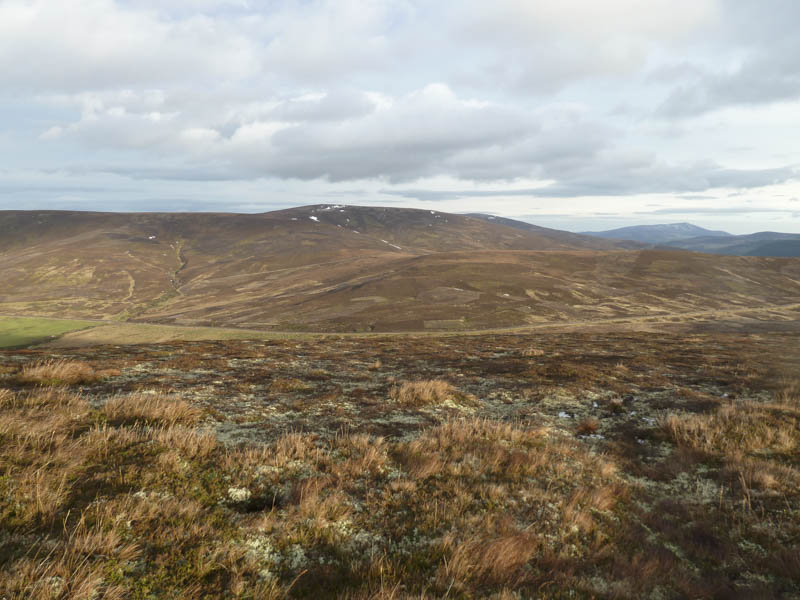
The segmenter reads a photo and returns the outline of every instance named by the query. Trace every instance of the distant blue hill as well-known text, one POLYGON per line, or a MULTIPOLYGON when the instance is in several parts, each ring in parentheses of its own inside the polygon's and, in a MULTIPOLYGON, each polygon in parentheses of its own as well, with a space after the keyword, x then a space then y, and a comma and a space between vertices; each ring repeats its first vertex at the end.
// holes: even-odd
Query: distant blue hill
POLYGON ((662 244, 679 240, 700 237, 733 237, 728 232, 710 230, 688 223, 679 223, 633 226, 598 232, 583 232, 584 234, 609 239, 618 239, 631 240, 648 244, 662 244))
POLYGON ((608 239, 618 239, 631 240, 653 246, 671 247, 700 252, 729 255, 772 257, 800 257, 800 234, 769 232, 762 232, 745 235, 732 235, 726 232, 705 229, 688 223, 676 223, 655 225, 635 226, 599 232, 585 232, 585 234, 608 239))
POLYGON ((755 234, 732 236, 722 238, 709 236, 705 236, 668 242, 663 245, 690 250, 718 254, 750 256, 800 257, 800 234, 794 234, 771 232, 760 232, 755 234))

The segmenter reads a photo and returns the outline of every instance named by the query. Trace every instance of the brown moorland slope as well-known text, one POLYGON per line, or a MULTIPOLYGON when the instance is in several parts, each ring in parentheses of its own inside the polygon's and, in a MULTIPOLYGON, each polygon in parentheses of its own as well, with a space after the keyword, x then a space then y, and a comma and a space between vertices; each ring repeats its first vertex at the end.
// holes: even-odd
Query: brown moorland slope
POLYGON ((615 242, 490 219, 421 210, 320 205, 254 215, 197 213, 144 213, 140 214, 22 211, 0 213, 0 313, 8 314, 147 321, 188 325, 222 325, 277 330, 340 331, 371 331, 461 330, 621 318, 688 315, 796 304, 800 294, 800 260, 711 256, 675 250, 621 250, 615 242))

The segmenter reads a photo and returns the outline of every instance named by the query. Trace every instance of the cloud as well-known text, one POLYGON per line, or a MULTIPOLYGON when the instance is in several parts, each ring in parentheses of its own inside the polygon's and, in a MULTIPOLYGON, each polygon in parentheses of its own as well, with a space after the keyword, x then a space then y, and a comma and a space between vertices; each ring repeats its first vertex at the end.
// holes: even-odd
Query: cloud
POLYGON ((460 7, 447 17, 453 24, 453 35, 459 44, 480 45, 485 52, 480 58, 480 69, 471 68, 472 74, 463 74, 464 80, 491 85, 499 80, 518 90, 539 93, 557 90, 573 82, 602 77, 618 77, 632 74, 644 67, 653 52, 686 40, 694 31, 718 17, 719 3, 715 0, 700 0, 692 2, 617 0, 602 2, 587 0, 543 0, 535 2, 468 0, 454 5, 460 7))
POLYGON ((658 110, 660 115, 671 117, 693 116, 729 106, 763 104, 800 98, 800 44, 793 41, 771 49, 771 52, 760 52, 749 58, 732 71, 724 72, 707 71, 696 75, 692 81, 678 85, 669 95, 658 110))
MULTIPOLYGON (((79 94, 70 100, 81 108, 81 118, 71 125, 46 130, 44 137, 79 140, 89 147, 141 153, 142 159, 124 164, 97 164, 96 169, 142 179, 227 180, 263 177, 337 181, 377 179, 398 183, 442 174, 466 181, 498 182, 525 179, 539 182, 529 194, 541 197, 616 196, 643 193, 697 193, 718 188, 748 189, 791 181, 799 175, 792 165, 763 169, 729 169, 712 160, 669 162, 652 152, 619 145, 620 131, 591 118, 581 104, 554 104, 529 113, 512 106, 460 97, 445 84, 433 84, 397 97, 379 93, 340 90, 258 102, 231 103, 218 113, 201 108, 187 111, 169 95, 155 91, 79 94)), ((57 97, 54 102, 69 102, 70 97, 57 97)), ((518 189, 509 195, 526 195, 518 189)))
POLYGON ((730 106, 746 106, 800 99, 800 40, 793 25, 800 21, 800 4, 792 0, 777 0, 764 4, 755 3, 744 0, 727 0, 725 4, 726 20, 717 40, 712 39, 710 44, 719 46, 715 52, 725 53, 724 58, 705 64, 688 60, 682 63, 659 69, 657 76, 675 85, 658 109, 658 115, 669 117, 695 116, 730 106))
POLYGON ((350 92, 304 96, 283 101, 231 107, 223 121, 195 121, 197 115, 170 111, 168 99, 152 103, 127 95, 119 97, 79 96, 74 99, 84 107, 80 121, 56 131, 48 130, 47 136, 73 137, 90 146, 119 150, 146 150, 161 154, 181 154, 194 169, 213 172, 220 165, 228 165, 226 177, 277 177, 307 179, 326 178, 333 181, 364 178, 409 179, 448 171, 448 161, 467 150, 503 147, 534 133, 539 128, 535 119, 521 111, 498 104, 459 98, 445 84, 432 84, 401 96, 350 92))
POLYGON ((686 164, 673 164, 643 158, 638 164, 608 154, 599 157, 570 176, 561 176, 556 183, 539 191, 539 196, 560 197, 583 196, 618 196, 638 194, 700 192, 722 188, 756 188, 796 180, 800 175, 797 169, 790 166, 768 169, 729 169, 710 161, 686 164))
POLYGON ((150 86, 164 83, 210 81, 222 78, 229 80, 250 75, 259 67, 258 49, 253 41, 225 21, 198 14, 173 22, 154 10, 143 10, 108 0, 83 0, 79 2, 52 2, 48 0, 4 0, 0 5, 0 70, 6 90, 64 91, 98 90, 119 86, 141 85, 150 86))
MULTIPOLYGON (((800 179, 800 171, 792 167, 747 170, 727 169, 713 163, 676 165, 642 162, 633 169, 630 162, 623 161, 615 163, 613 158, 599 158, 586 163, 571 179, 566 175, 552 183, 533 188, 517 189, 447 190, 404 189, 384 189, 381 193, 422 200, 438 201, 475 197, 499 197, 564 198, 580 196, 622 196, 639 194, 666 193, 673 194, 691 191, 703 191, 721 188, 740 188, 751 189, 800 179)), ((696 198, 713 198, 712 196, 693 196, 696 198)), ((655 212, 669 212, 669 208, 655 212)))
POLYGON ((738 215, 762 213, 793 213, 788 209, 769 207, 738 206, 730 207, 687 207, 685 206, 660 209, 652 211, 640 211, 635 214, 644 215, 659 215, 682 214, 715 215, 738 215))

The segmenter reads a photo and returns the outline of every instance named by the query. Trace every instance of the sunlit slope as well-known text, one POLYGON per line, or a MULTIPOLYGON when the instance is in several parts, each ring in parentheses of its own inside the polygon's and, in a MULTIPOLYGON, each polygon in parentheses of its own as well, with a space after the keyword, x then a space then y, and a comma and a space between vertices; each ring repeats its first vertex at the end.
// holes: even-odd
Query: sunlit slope
POLYGON ((457 330, 569 321, 728 310, 790 304, 800 299, 800 260, 706 255, 676 250, 618 250, 610 241, 549 230, 526 229, 482 218, 420 210, 350 207, 327 205, 252 215, 210 214, 0 213, 0 276, 5 284, 0 292, 0 313, 148 321, 189 325, 222 325, 280 330, 359 331, 457 330))

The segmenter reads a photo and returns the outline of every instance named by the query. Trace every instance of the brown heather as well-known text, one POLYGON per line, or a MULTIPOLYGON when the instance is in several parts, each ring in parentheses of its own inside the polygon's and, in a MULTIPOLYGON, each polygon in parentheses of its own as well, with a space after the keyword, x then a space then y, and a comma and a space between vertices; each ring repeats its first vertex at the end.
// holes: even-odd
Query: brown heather
POLYGON ((59 356, 0 354, 0 520, 0 599, 292 598, 406 599, 415 598, 790 598, 800 594, 800 409, 792 350, 783 353, 787 368, 775 368, 776 348, 799 348, 791 340, 700 335, 695 336, 592 336, 537 335, 535 356, 526 336, 355 340, 202 343, 103 350, 109 368, 122 368, 121 376, 83 384, 81 389, 23 384, 17 377, 29 365, 62 360, 59 356), (194 368, 198 363, 216 365, 210 374, 194 368))

